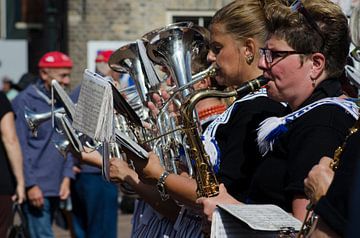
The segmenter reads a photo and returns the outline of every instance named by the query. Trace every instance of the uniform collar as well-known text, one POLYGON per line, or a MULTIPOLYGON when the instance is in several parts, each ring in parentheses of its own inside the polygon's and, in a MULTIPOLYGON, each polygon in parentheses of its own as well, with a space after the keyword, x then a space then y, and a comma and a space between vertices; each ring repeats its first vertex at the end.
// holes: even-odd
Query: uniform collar
POLYGON ((304 101, 299 107, 300 108, 301 108, 314 102, 327 97, 337 97, 343 95, 340 82, 338 78, 330 78, 323 81, 316 87, 314 91, 309 98, 304 101))

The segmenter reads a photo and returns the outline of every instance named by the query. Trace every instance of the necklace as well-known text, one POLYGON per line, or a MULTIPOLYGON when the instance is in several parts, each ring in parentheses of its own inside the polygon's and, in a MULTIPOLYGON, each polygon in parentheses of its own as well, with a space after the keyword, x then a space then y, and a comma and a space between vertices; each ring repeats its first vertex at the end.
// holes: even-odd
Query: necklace
POLYGON ((201 121, 209 117, 214 115, 218 115, 222 113, 226 110, 227 106, 225 104, 221 104, 219 105, 213 106, 199 111, 198 114, 199 120, 201 121))

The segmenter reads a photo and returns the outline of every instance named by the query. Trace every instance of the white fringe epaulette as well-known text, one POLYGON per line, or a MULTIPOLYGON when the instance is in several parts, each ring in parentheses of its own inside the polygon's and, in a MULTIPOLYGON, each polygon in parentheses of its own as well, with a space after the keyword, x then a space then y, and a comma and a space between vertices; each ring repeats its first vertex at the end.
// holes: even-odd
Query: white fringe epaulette
POLYGON ((325 98, 312 103, 289 114, 283 117, 271 117, 266 119, 262 122, 257 130, 257 142, 259 149, 260 153, 264 156, 270 151, 272 151, 274 144, 279 136, 287 131, 288 129, 286 125, 300 117, 311 110, 321 105, 327 104, 331 104, 340 106, 344 109, 357 120, 359 115, 359 108, 354 101, 354 99, 348 99, 336 98, 325 98))
POLYGON ((286 122, 285 121, 285 117, 270 117, 261 122, 260 126, 258 129, 257 137, 257 141, 260 153, 264 156, 268 153, 268 151, 273 149, 273 145, 275 141, 276 138, 281 134, 287 131, 287 127, 285 126, 286 122))

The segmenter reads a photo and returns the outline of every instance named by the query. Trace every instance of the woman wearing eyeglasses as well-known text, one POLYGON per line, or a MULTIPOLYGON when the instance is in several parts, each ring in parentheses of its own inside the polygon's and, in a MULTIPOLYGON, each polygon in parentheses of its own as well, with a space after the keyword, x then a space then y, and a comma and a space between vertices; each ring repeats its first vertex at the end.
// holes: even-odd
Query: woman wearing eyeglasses
MULTIPOLYGON (((346 18, 338 6, 327 0, 314 0, 295 1, 291 6, 274 3, 267 6, 265 10, 267 21, 268 36, 264 46, 260 51, 259 67, 263 72, 264 77, 270 80, 267 86, 267 91, 270 98, 288 103, 288 115, 281 118, 270 118, 262 122, 258 131, 258 141, 260 150, 264 155, 264 161, 257 169, 252 180, 247 202, 259 204, 275 204, 292 213, 297 219, 304 220, 308 201, 305 195, 303 181, 310 169, 319 161, 322 156, 333 156, 335 150, 343 141, 348 131, 358 116, 356 104, 342 99, 344 98, 338 78, 344 69, 349 48, 349 33, 346 18)), ((203 203, 205 212, 209 217, 215 204, 220 203, 240 203, 228 195, 225 188, 221 187, 219 198, 202 199, 198 202, 203 203)))

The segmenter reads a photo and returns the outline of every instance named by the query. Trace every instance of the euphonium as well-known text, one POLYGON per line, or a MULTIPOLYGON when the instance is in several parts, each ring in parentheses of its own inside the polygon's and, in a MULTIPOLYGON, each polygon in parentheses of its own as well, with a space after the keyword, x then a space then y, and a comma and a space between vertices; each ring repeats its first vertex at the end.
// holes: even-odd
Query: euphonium
MULTIPOLYGON (((122 153, 120 145, 115 142, 114 143, 110 143, 110 156, 113 157, 126 161, 132 169, 134 169, 133 166, 130 161, 126 159, 126 155, 123 153, 122 153)), ((119 186, 120 189, 123 194, 130 196, 138 197, 138 195, 136 193, 129 184, 125 183, 121 183, 119 186)), ((125 119, 120 117, 122 117, 122 116, 116 113, 114 113, 115 128, 123 131, 124 128, 121 122, 122 121, 125 119)), ((107 158, 102 158, 105 159, 109 159, 107 158)), ((126 133, 126 129, 124 132, 126 133)))
MULTIPOLYGON (((315 204, 309 203, 307 207, 307 212, 304 220, 300 230, 297 236, 297 238, 308 237, 311 233, 314 227, 313 227, 317 220, 317 216, 315 213, 309 214, 313 211, 314 205, 315 204)), ((334 157, 330 164, 330 168, 334 171, 336 171, 338 167, 344 148, 345 149, 348 138, 355 133, 360 129, 360 117, 355 123, 349 130, 349 132, 344 141, 342 145, 337 148, 334 153, 334 157)))
MULTIPOLYGON (((167 170, 175 173, 177 172, 176 161, 178 158, 182 157, 181 148, 186 148, 183 138, 182 132, 178 130, 180 126, 174 116, 169 112, 167 107, 170 101, 179 106, 184 101, 186 97, 192 90, 191 83, 193 79, 191 72, 191 61, 194 54, 203 49, 206 42, 204 36, 192 22, 182 22, 168 25, 164 27, 156 29, 144 35, 143 38, 147 43, 147 54, 154 63, 166 67, 170 73, 173 81, 176 86, 173 95, 161 109, 156 121, 160 134, 157 143, 161 143, 162 150, 158 151, 161 158, 162 163, 167 170)), ((207 72, 203 74, 197 75, 197 78, 204 78, 207 72)), ((190 168, 190 163, 186 165, 190 168)))
POLYGON ((217 97, 224 98, 236 96, 240 98, 250 93, 258 90, 269 81, 263 77, 259 77, 243 84, 236 90, 226 92, 215 90, 210 90, 208 89, 195 92, 189 95, 185 103, 181 106, 180 111, 188 144, 190 148, 190 158, 193 158, 195 162, 195 177, 198 186, 197 191, 198 197, 209 197, 216 196, 219 191, 219 185, 210 162, 210 158, 206 152, 203 145, 198 128, 194 119, 194 110, 195 106, 200 100, 211 97, 217 97))
MULTIPOLYGON (((203 48, 206 37, 199 31, 199 27, 195 27, 192 23, 186 22, 182 23, 175 23, 153 31, 147 34, 145 38, 148 40, 147 51, 150 59, 155 63, 161 65, 166 66, 170 73, 177 87, 181 87, 192 80, 191 69, 191 61, 193 53, 203 48)), ((190 92, 190 88, 185 88, 181 93, 182 98, 185 98, 190 92)))
POLYGON ((138 41, 121 47, 112 54, 109 60, 109 64, 110 68, 117 72, 125 73, 129 73, 134 81, 138 93, 144 106, 148 100, 148 94, 152 87, 159 83, 155 80, 150 80, 149 76, 146 73, 144 69, 144 64, 141 57, 139 47, 140 41, 138 41))

